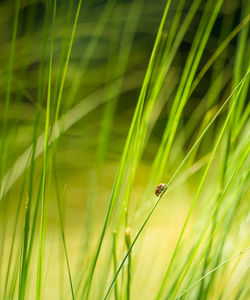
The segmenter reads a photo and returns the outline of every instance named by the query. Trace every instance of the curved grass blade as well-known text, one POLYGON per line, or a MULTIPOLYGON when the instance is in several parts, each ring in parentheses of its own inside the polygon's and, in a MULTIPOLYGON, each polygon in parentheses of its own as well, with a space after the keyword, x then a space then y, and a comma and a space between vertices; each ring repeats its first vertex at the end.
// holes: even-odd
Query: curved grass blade
POLYGON ((162 193, 151 209, 142 225, 136 235, 130 246, 129 250, 128 250, 119 266, 115 275, 112 280, 110 285, 105 295, 104 299, 107 299, 108 296, 117 278, 117 277, 121 270, 129 254, 147 223, 163 196, 166 192, 168 188, 172 183, 175 178, 179 173, 181 169, 203 137, 214 122, 223 110, 224 109, 226 105, 234 94, 242 85, 247 77, 250 73, 250 69, 237 86, 232 92, 224 103, 204 130, 200 136, 189 151, 179 166, 176 170, 166 186, 166 188, 162 193))

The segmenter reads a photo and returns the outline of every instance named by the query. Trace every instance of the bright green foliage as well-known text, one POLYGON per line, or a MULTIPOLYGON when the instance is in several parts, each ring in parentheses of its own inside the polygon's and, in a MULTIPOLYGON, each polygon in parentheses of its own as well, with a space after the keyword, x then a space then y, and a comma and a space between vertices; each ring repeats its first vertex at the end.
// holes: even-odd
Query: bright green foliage
POLYGON ((0 110, 0 284, 0 299, 137 299, 247 299, 249 292, 249 245, 250 115, 249 93, 250 73, 250 1, 210 0, 148 1, 142 0, 120 1, 46 0, 6 1, 0 3, 1 29, 0 110), (157 198, 153 190, 160 183, 166 183, 166 189, 157 198))

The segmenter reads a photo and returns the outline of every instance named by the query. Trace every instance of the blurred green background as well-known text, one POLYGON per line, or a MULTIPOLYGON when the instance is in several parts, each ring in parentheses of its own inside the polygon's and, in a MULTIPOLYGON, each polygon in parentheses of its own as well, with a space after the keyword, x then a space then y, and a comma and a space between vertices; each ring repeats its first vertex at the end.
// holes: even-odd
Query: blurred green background
MULTIPOLYGON (((60 139, 53 139, 53 132, 49 133, 50 142, 46 172, 45 211, 41 299, 72 299, 62 234, 65 239, 73 285, 76 299, 84 299, 90 266, 95 254, 124 149, 129 130, 136 108, 166 3, 162 0, 82 1, 77 20, 79 0, 57 0, 55 22, 53 26, 53 1, 23 0, 1 0, 0 5, 0 131, 1 138, 0 173, 1 186, 0 275, 0 299, 37 299, 37 264, 39 249, 39 230, 41 215, 41 180, 44 170, 43 136, 47 112, 51 39, 53 43, 50 114, 49 125, 60 120, 60 139), (24 273, 25 240, 30 248, 32 237, 34 242, 30 249, 30 264, 24 273), (37 143, 37 152, 32 157, 32 147, 27 151, 33 143, 37 143), (57 199, 61 204, 61 220, 57 199), (57 112, 58 98, 61 102, 57 112)), ((237 31, 194 89, 189 94, 188 103, 184 106, 168 158, 161 171, 153 167, 164 137, 165 128, 171 117, 171 113, 187 62, 198 32, 205 38, 206 23, 216 9, 216 1, 172 1, 164 25, 153 71, 145 97, 147 106, 161 70, 168 62, 162 58, 169 44, 175 54, 161 84, 149 119, 143 125, 148 131, 145 137, 137 136, 144 144, 133 174, 126 173, 132 164, 133 155, 127 159, 117 202, 111 215, 94 275, 90 295, 90 299, 103 299, 113 276, 112 247, 112 231, 117 230, 117 257, 119 263, 126 252, 124 241, 124 229, 130 225, 132 238, 136 235, 156 199, 154 192, 155 185, 161 182, 167 183, 199 135, 249 69, 249 1, 222 1, 207 40, 192 83, 226 38, 239 26, 237 31), (176 49, 174 43, 193 8, 193 15, 176 49), (122 206, 127 196, 130 204, 122 206), (178 13, 179 21, 173 23, 178 13), (120 209, 124 212, 119 220, 120 209)), ((213 122, 210 129, 154 212, 132 251, 130 299, 155 299, 191 204, 204 171, 226 117, 225 109, 222 115, 213 122)), ((171 283, 159 299, 171 299, 171 287, 185 263, 201 229, 206 223, 216 202, 216 194, 225 187, 220 182, 228 139, 231 144, 226 168, 225 183, 235 169, 249 140, 249 112, 249 77, 241 97, 241 106, 223 140, 209 170, 199 199, 193 211, 171 274, 171 283)), ((249 225, 249 180, 244 182, 241 199, 222 224, 206 257, 209 263, 196 261, 198 267, 191 270, 179 293, 190 284, 188 280, 200 279, 203 270, 208 271, 216 266, 212 258, 219 254, 219 263, 248 246, 247 229, 249 225)), ((249 290, 247 253, 216 276, 213 282, 198 286, 185 298, 192 299, 247 299, 249 290), (242 281, 236 283, 236 277, 240 272, 242 281)), ((126 262, 118 280, 119 299, 129 299, 126 289, 126 262)), ((249 154, 241 174, 248 174, 249 154)), ((231 196, 237 188, 237 180, 232 187, 231 196)), ((118 296, 111 291, 111 298, 118 296)))

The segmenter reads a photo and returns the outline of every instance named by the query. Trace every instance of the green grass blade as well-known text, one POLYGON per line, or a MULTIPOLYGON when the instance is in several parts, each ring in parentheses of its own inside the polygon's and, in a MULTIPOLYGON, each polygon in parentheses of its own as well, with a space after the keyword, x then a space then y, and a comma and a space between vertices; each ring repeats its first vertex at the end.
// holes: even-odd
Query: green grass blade
POLYGON ((179 298, 186 293, 191 289, 198 284, 207 277, 211 275, 211 274, 215 272, 222 267, 233 260, 235 258, 243 254, 250 249, 250 247, 247 248, 242 250, 231 257, 207 273, 198 280, 187 289, 185 290, 175 298, 177 299, 179 298))
POLYGON ((223 110, 226 105, 234 94, 242 85, 244 81, 247 77, 249 75, 250 71, 248 71, 246 75, 243 77, 241 81, 233 91, 227 99, 211 121, 204 130, 203 132, 189 151, 179 166, 176 170, 166 186, 166 188, 162 193, 151 209, 142 225, 138 231, 129 249, 125 255, 117 270, 116 274, 113 278, 105 295, 104 299, 107 299, 108 296, 117 278, 117 277, 121 270, 129 254, 147 223, 163 196, 166 192, 168 188, 174 180, 177 175, 180 171, 182 167, 188 159, 194 150, 206 133, 211 126, 223 110))
POLYGON ((44 154, 43 169, 42 192, 41 215, 39 241, 38 263, 37 272, 36 296, 36 300, 40 300, 41 296, 42 274, 42 262, 43 254, 42 256, 43 248, 44 226, 45 203, 46 180, 47 174, 48 147, 49 135, 50 113, 51 90, 52 74, 53 49, 54 31, 55 22, 56 14, 56 0, 54 0, 53 5, 53 20, 50 51, 49 73, 48 84, 47 100, 46 119, 45 125, 44 148, 44 154))

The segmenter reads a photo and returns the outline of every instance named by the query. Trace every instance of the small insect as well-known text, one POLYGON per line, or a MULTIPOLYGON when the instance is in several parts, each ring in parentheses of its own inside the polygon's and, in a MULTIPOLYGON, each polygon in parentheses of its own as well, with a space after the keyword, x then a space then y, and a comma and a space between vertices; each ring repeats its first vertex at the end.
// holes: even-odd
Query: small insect
POLYGON ((161 193, 165 190, 166 186, 166 184, 161 183, 158 185, 157 186, 155 190, 155 193, 157 197, 159 197, 161 193))

